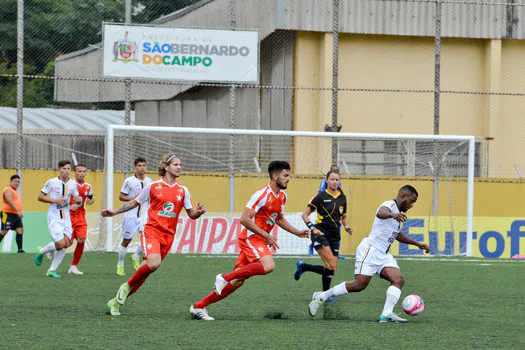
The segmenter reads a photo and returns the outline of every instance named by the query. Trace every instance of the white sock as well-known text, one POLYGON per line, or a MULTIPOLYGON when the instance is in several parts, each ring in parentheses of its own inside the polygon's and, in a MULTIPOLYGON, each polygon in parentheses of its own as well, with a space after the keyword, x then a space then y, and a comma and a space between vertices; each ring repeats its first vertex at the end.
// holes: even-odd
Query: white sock
POLYGON ((343 282, 339 284, 328 290, 320 294, 320 299, 324 301, 328 299, 333 296, 338 296, 348 294, 348 292, 346 288, 346 282, 343 282))
POLYGON ((394 286, 389 286, 386 292, 386 299, 383 311, 381 315, 384 316, 391 314, 393 311, 394 307, 398 301, 401 295, 401 290, 398 288, 394 286))
POLYGON ((142 249, 141 244, 139 244, 136 249, 134 253, 134 259, 136 260, 140 259, 141 255, 143 254, 143 250, 142 249))
POLYGON ((52 271, 56 271, 59 266, 61 263, 66 253, 66 249, 64 248, 57 251, 54 257, 50 267, 49 270, 52 271))
POLYGON ((118 266, 124 266, 124 261, 125 255, 127 251, 127 247, 125 247, 121 245, 119 245, 118 252, 118 266))
POLYGON ((40 249, 40 253, 43 254, 47 254, 45 253, 56 251, 55 242, 50 242, 49 244, 40 249))

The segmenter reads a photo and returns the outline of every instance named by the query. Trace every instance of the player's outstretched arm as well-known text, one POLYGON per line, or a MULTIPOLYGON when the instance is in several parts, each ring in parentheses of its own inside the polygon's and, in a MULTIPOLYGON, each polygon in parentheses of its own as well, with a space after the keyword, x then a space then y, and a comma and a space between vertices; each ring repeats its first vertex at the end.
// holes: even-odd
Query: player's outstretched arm
POLYGON ((392 218, 399 222, 403 222, 405 221, 407 217, 406 213, 402 212, 398 213, 392 213, 392 211, 387 207, 381 206, 376 215, 377 218, 382 219, 388 219, 392 218))
POLYGON ((139 203, 135 200, 131 200, 123 205, 119 208, 115 210, 107 209, 103 209, 100 214, 104 217, 112 217, 118 214, 126 212, 139 206, 139 203))
POLYGON ((397 241, 408 244, 416 246, 420 249, 425 250, 425 253, 429 253, 430 251, 429 246, 425 243, 418 242, 412 239, 400 232, 397 237, 397 241))
POLYGON ((189 217, 194 220, 198 218, 205 213, 206 213, 206 207, 199 202, 198 201, 197 208, 186 209, 186 211, 189 217))
POLYGON ((283 215, 279 214, 276 220, 277 225, 278 225, 285 230, 299 237, 301 237, 305 238, 310 237, 310 231, 309 229, 303 230, 299 230, 294 227, 285 219, 283 215))

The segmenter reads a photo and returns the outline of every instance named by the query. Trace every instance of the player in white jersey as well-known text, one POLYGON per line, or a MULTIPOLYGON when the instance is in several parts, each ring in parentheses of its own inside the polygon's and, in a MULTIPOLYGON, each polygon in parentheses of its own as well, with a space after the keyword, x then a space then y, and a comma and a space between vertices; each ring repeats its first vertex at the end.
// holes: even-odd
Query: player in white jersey
POLYGON ((409 185, 405 185, 399 191, 395 199, 383 202, 376 212, 372 229, 369 235, 362 240, 356 251, 355 270, 355 280, 344 282, 324 292, 315 292, 309 305, 309 314, 314 317, 322 303, 331 297, 354 292, 359 292, 367 288, 373 275, 376 274, 390 282, 386 295, 386 300, 383 311, 379 318, 379 322, 395 322, 404 323, 408 321, 396 315, 393 310, 401 295, 401 289, 405 282, 396 260, 389 251, 391 244, 396 241, 416 246, 429 254, 430 250, 428 244, 417 242, 401 232, 402 224, 407 218, 406 212, 417 202, 418 194, 417 190, 409 185))
POLYGON ((69 204, 73 196, 74 202, 80 204, 82 199, 78 196, 76 182, 68 180, 71 170, 71 162, 68 160, 63 160, 58 163, 59 176, 48 180, 41 191, 38 196, 38 200, 50 204, 47 215, 48 221, 48 230, 52 238, 52 242, 42 248, 37 248, 37 253, 35 257, 35 262, 38 267, 42 264, 43 254, 50 253, 56 251, 50 267, 46 274, 49 277, 57 278, 62 277, 56 271, 65 256, 66 250, 72 243, 71 239, 72 231, 69 208, 69 204))
MULTIPOLYGON (((118 252, 117 275, 125 276, 124 262, 127 249, 135 233, 141 231, 147 218, 147 204, 125 212, 122 226, 122 230, 120 234, 122 241, 118 248, 118 252)), ((136 198, 147 184, 151 183, 151 179, 145 175, 147 168, 146 159, 138 157, 134 161, 135 174, 125 179, 120 192, 119 198, 121 201, 128 202, 136 198)), ((130 258, 136 271, 139 268, 141 263, 140 258, 143 251, 139 243, 134 253, 130 258)))

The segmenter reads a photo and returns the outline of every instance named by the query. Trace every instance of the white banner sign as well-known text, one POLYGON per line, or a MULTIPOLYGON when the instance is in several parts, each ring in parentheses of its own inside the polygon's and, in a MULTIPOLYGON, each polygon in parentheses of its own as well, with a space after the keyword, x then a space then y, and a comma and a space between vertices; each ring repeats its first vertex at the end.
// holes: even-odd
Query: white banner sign
POLYGON ((117 77, 202 81, 258 83, 258 33, 254 31, 236 31, 134 26, 114 25, 104 25, 104 42, 103 75, 117 77))

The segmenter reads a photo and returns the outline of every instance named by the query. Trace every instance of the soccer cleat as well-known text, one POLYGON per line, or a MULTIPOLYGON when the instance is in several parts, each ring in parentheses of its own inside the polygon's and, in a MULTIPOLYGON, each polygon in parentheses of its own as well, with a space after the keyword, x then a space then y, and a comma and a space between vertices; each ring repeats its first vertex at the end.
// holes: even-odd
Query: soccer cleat
POLYGON ((207 321, 211 321, 215 320, 214 318, 208 315, 206 308, 196 308, 193 304, 190 308, 190 312, 192 316, 193 319, 203 320, 207 321))
POLYGON ((57 272, 53 270, 49 270, 48 272, 47 270, 46 276, 48 277, 57 278, 61 278, 62 276, 57 273, 57 272))
POLYGON ((313 317, 315 316, 318 310, 322 304, 323 302, 320 298, 320 296, 321 292, 314 292, 312 298, 311 302, 309 303, 308 310, 310 316, 313 317))
POLYGON ((296 270, 294 274, 294 278, 297 282, 298 281, 304 272, 303 269, 304 261, 300 260, 297 260, 296 265, 296 270))
POLYGON ((121 276, 125 276, 125 273, 124 266, 121 266, 117 265, 117 275, 121 276))
POLYGON ((400 317, 396 314, 394 313, 392 313, 388 315, 381 315, 379 318, 379 322, 382 323, 389 322, 401 323, 405 323, 409 322, 405 319, 400 317))
POLYGON ((83 272, 79 270, 77 266, 72 265, 69 269, 68 272, 70 274, 80 275, 84 275, 84 273, 83 272))
POLYGON ((226 286, 229 282, 225 280, 222 276, 222 274, 218 274, 217 276, 216 274, 215 287, 215 291, 217 295, 221 295, 222 291, 226 286))
POLYGON ((331 303, 336 303, 336 299, 333 297, 331 297, 327 299, 326 302, 331 303))
POLYGON ((114 298, 107 302, 108 312, 110 315, 115 316, 120 316, 121 314, 119 310, 120 304, 118 303, 116 298, 114 298))
POLYGON ((345 259, 345 256, 341 254, 338 254, 338 259, 345 259))
POLYGON ((40 253, 40 249, 43 247, 37 247, 37 252, 34 259, 36 266, 40 266, 42 263, 43 258, 43 254, 40 253))
POLYGON ((130 259, 132 263, 135 270, 138 270, 140 268, 141 264, 141 260, 139 259, 135 259, 133 254, 131 254, 130 257, 130 259))
POLYGON ((131 287, 127 284, 129 283, 125 282, 120 287, 118 292, 116 296, 116 301, 121 305, 123 305, 125 302, 128 295, 131 290, 131 287))

